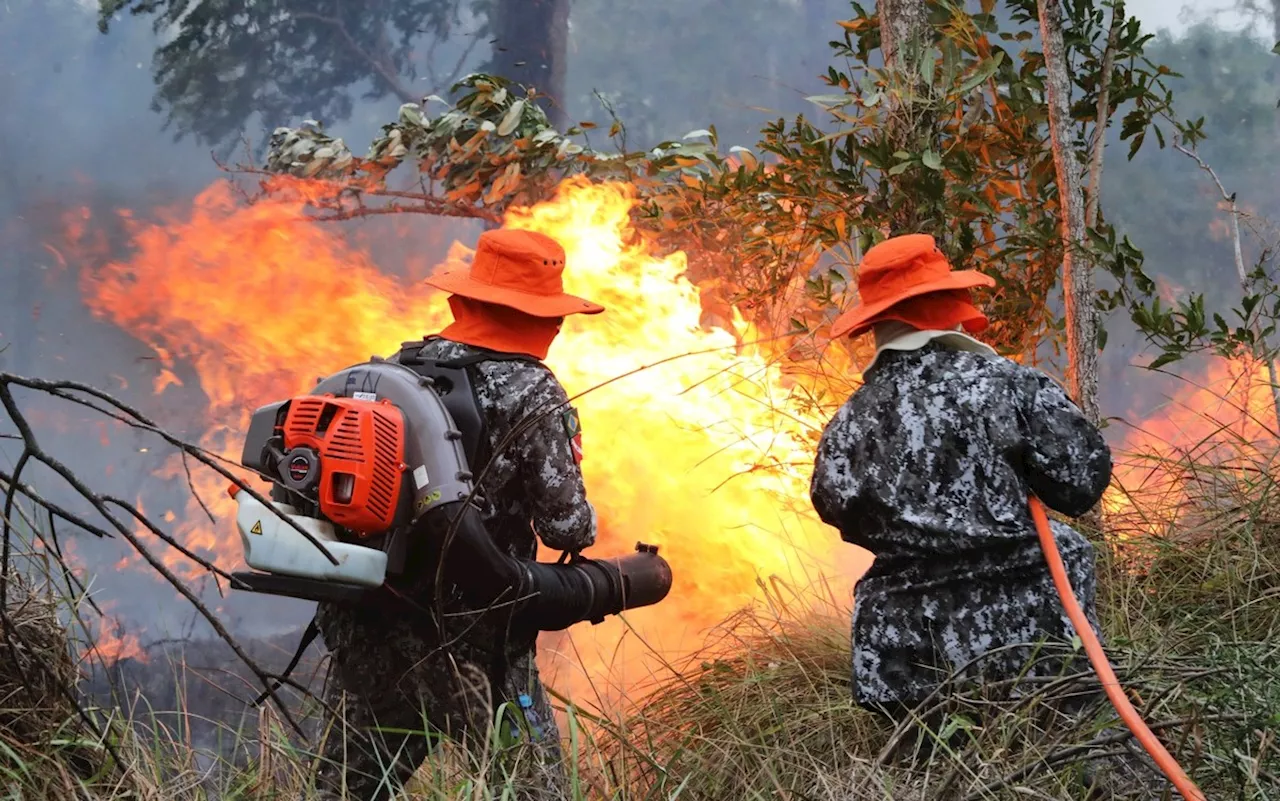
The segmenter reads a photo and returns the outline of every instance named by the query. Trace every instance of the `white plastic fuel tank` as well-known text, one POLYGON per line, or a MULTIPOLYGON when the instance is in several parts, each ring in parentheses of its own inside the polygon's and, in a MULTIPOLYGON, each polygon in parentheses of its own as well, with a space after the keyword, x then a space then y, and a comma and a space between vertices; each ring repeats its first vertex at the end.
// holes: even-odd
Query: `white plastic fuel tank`
POLYGON ((237 526, 242 539, 245 561, 251 568, 268 573, 376 587, 384 583, 388 558, 383 551, 338 541, 331 523, 322 520, 298 515, 294 507, 278 502, 272 504, 277 510, 320 541, 339 562, 333 565, 316 547, 271 509, 246 492, 236 491, 235 496, 237 507, 237 526))

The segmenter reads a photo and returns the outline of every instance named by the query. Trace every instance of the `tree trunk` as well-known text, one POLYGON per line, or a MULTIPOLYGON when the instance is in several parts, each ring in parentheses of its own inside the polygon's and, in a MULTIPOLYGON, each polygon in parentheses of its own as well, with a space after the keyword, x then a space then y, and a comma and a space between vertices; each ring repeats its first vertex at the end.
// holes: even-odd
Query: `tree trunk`
POLYGON ((540 104, 546 112, 553 127, 563 132, 567 126, 567 101, 565 96, 569 6, 569 0, 500 0, 494 12, 493 69, 497 75, 536 89, 543 97, 540 104))
POLYGON ((1056 171, 1061 231, 1063 246, 1063 279, 1068 359, 1068 389, 1088 419, 1098 425, 1101 419, 1097 398, 1098 357, 1098 322, 1091 264, 1080 248, 1085 242, 1085 207, 1080 170, 1071 143, 1069 100, 1071 86, 1063 40, 1061 8, 1057 0, 1038 0, 1041 36, 1046 66, 1046 89, 1050 135, 1056 171))
POLYGON ((910 66, 908 54, 910 50, 910 43, 922 39, 927 28, 927 10, 924 0, 879 0, 878 9, 881 34, 881 44, 886 64, 895 66, 900 69, 905 69, 910 66))
MULTIPOLYGON (((885 118, 886 132, 896 150, 918 154, 937 145, 937 119, 921 104, 912 103, 911 97, 927 93, 920 75, 919 62, 929 34, 928 15, 925 0, 878 0, 878 10, 882 53, 892 81, 885 99, 885 118)), ((917 232, 933 234, 942 243, 946 238, 945 221, 932 220, 914 202, 899 203, 892 214, 886 236, 917 232)), ((941 181, 941 176, 928 171, 924 174, 903 175, 897 182, 896 191, 907 197, 918 197, 927 190, 920 182, 941 181)))

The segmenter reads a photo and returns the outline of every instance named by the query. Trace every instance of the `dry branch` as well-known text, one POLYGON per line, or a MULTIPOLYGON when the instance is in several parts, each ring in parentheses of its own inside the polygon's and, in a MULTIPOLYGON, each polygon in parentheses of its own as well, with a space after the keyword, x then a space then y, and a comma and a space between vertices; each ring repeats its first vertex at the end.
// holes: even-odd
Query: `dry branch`
MULTIPOLYGON (((115 533, 127 540, 143 559, 193 606, 269 693, 283 717, 297 734, 303 735, 304 731, 286 705, 274 692, 273 677, 250 657, 217 618, 186 584, 164 565, 112 511, 111 506, 119 506, 153 532, 160 529, 140 510, 128 503, 96 493, 73 471, 44 450, 13 395, 12 386, 20 386, 83 405, 114 417, 138 428, 158 434, 171 444, 252 492, 213 457, 199 448, 164 432, 142 414, 100 390, 71 382, 53 382, 0 373, 0 401, 22 439, 23 451, 18 460, 19 469, 31 461, 41 463, 55 472, 85 500, 115 533), (83 392, 118 409, 124 415, 116 415, 90 402, 69 394, 68 390, 83 392)), ((15 474, 3 476, 8 499, 20 492, 52 513, 65 511, 44 504, 42 497, 20 481, 20 470, 15 469, 15 474)), ((218 570, 212 564, 180 549, 212 572, 218 570)), ((4 556, 8 553, 10 531, 7 519, 4 526, 5 540, 4 556)), ((6 624, 5 633, 16 662, 16 651, 10 635, 11 626, 6 624)), ((101 536, 107 532, 98 526, 88 526, 85 530, 101 536)), ((75 698, 74 691, 68 689, 68 696, 75 698)), ((0 581, 0 587, 8 586, 6 581, 0 581)), ((9 570, 6 563, 0 569, 9 570)))
POLYGON ((1099 80, 1099 94, 1096 107, 1096 119, 1093 134, 1091 159, 1088 182, 1088 189, 1085 213, 1085 226, 1091 230, 1096 224, 1100 199, 1101 181, 1106 141, 1106 131, 1110 115, 1110 85, 1113 73, 1117 40, 1125 18, 1123 2, 1117 2, 1112 9, 1112 17, 1099 80))
MULTIPOLYGON (((1228 193, 1215 170, 1200 157, 1198 153, 1175 141, 1173 148, 1195 161, 1199 168, 1210 176, 1228 208, 1231 224, 1234 263, 1236 267, 1237 275, 1243 291, 1248 294, 1251 288, 1249 278, 1244 264, 1239 221, 1240 216, 1235 193, 1228 193)), ((1265 338, 1258 332, 1258 351, 1267 366, 1277 424, 1280 425, 1280 387, 1274 355, 1268 351, 1265 338)))

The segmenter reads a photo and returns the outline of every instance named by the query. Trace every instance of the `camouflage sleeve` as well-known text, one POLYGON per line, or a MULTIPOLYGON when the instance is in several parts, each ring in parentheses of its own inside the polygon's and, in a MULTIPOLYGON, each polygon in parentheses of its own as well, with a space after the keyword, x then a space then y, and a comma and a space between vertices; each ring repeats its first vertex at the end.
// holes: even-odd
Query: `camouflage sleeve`
POLYGON ((1100 430, 1090 422, 1060 387, 1047 376, 1037 371, 1030 385, 1025 414, 1026 439, 1023 462, 1030 487, 1047 506, 1063 514, 1076 517, 1084 514, 1100 500, 1110 481, 1112 469, 1111 453, 1100 430))
POLYGON ((577 453, 577 418, 561 385, 549 371, 540 371, 541 375, 529 395, 525 413, 540 415, 531 427, 515 444, 522 483, 537 535, 547 547, 559 550, 579 551, 593 544, 596 537, 596 512, 586 497, 586 491, 577 453))
POLYGON ((856 419, 847 403, 835 415, 824 430, 819 443, 810 488, 811 502, 820 519, 825 523, 838 529, 845 541, 857 544, 857 508, 862 496, 863 486, 860 467, 853 464, 856 444, 861 437, 856 419))

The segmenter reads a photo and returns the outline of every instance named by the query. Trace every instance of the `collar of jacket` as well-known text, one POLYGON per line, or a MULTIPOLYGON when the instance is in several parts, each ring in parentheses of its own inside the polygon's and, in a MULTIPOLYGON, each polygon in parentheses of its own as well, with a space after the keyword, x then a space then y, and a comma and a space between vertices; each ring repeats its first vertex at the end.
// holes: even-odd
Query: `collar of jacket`
POLYGON ((881 354, 887 350, 902 351, 912 351, 917 350, 932 342, 937 342, 953 349, 977 353, 997 359, 999 355, 989 346, 966 334, 958 327, 953 330, 920 330, 898 321, 886 321, 875 325, 874 330, 876 345, 876 353, 863 370, 864 374, 875 366, 881 354))

